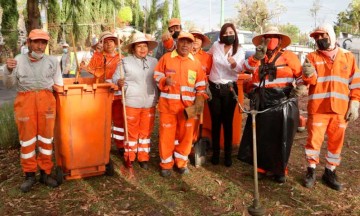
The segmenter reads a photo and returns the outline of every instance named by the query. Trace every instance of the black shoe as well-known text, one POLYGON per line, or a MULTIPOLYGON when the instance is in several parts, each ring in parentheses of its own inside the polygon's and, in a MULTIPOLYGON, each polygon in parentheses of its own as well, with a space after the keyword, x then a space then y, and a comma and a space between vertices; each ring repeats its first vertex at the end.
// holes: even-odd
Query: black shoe
POLYGON ((308 188, 312 188, 314 186, 316 179, 316 177, 315 168, 307 167, 307 171, 306 176, 304 180, 304 186, 308 188))
POLYGON ((160 173, 161 176, 163 177, 167 177, 171 176, 171 171, 168 169, 162 169, 160 173))
POLYGON ((148 170, 148 161, 141 161, 143 162, 139 162, 140 167, 146 170, 148 170))
POLYGON ((225 155, 225 159, 224 164, 226 167, 231 167, 232 165, 232 160, 231 155, 227 156, 228 155, 225 155))
POLYGON ((340 191, 342 190, 342 186, 340 182, 337 181, 337 178, 335 170, 333 171, 332 171, 329 169, 325 168, 325 171, 322 177, 323 182, 328 186, 331 188, 335 190, 340 191))
POLYGON ((32 187, 36 182, 35 172, 29 172, 25 173, 26 177, 25 176, 25 181, 22 183, 20 187, 21 191, 25 193, 30 191, 32 187))
POLYGON ((125 149, 123 148, 119 148, 118 151, 118 155, 119 153, 120 157, 123 157, 125 152, 125 149))
POLYGON ((278 183, 285 183, 286 181, 286 176, 284 175, 274 175, 273 180, 278 183))
POLYGON ((178 171, 181 175, 185 175, 189 174, 189 170, 188 167, 182 167, 184 168, 179 168, 178 171))
POLYGON ((218 165, 220 161, 219 156, 218 154, 213 154, 211 159, 211 163, 214 165, 218 165))
POLYGON ((48 186, 52 188, 54 188, 58 186, 58 182, 49 175, 44 172, 46 171, 40 170, 40 175, 41 173, 40 177, 39 182, 48 186))

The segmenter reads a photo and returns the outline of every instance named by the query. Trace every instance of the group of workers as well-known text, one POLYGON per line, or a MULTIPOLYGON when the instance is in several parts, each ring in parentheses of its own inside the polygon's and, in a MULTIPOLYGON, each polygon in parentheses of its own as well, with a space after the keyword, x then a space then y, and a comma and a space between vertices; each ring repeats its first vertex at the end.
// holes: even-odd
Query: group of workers
MULTIPOLYGON (((219 40, 214 43, 207 53, 200 48, 210 44, 209 40, 199 29, 192 29, 188 32, 183 31, 180 20, 172 17, 169 21, 168 32, 163 34, 159 46, 155 40, 141 33, 134 34, 127 46, 122 46, 123 41, 111 32, 102 32, 89 63, 80 67, 94 75, 94 82, 111 82, 117 84, 120 90, 115 94, 112 106, 113 138, 120 155, 124 158, 127 167, 131 167, 136 158, 142 168, 148 169, 150 146, 150 137, 153 131, 156 109, 159 113, 159 136, 160 176, 169 177, 174 169, 181 174, 189 173, 188 158, 198 130, 199 116, 203 114, 205 105, 210 110, 212 134, 212 152, 211 163, 215 165, 220 164, 220 131, 223 126, 224 140, 224 165, 228 167, 232 166, 232 156, 233 116, 237 102, 234 98, 234 93, 239 94, 236 83, 239 74, 247 72, 252 74, 250 88, 246 89, 251 102, 251 109, 265 112, 257 115, 258 172, 272 176, 276 182, 282 183, 286 182, 287 166, 299 118, 297 96, 308 95, 308 136, 305 148, 305 152, 308 165, 304 185, 309 188, 314 186, 316 179, 315 169, 319 161, 320 150, 325 134, 328 136, 325 171, 321 179, 330 187, 336 190, 342 190, 342 185, 337 179, 335 169, 340 163, 340 157, 347 123, 358 118, 360 94, 360 73, 352 53, 337 46, 334 28, 328 24, 319 25, 310 35, 316 41, 317 49, 308 55, 303 65, 294 53, 285 49, 292 42, 288 36, 279 32, 276 27, 269 27, 264 33, 254 37, 253 42, 256 47, 256 53, 247 59, 239 42, 235 25, 225 22, 220 31, 219 40), (158 46, 155 59, 149 55, 158 46), (122 57, 122 51, 128 55, 122 57)), ((59 63, 54 57, 43 54, 50 38, 48 33, 38 29, 30 31, 27 41, 29 53, 7 59, 4 80, 6 86, 16 85, 18 93, 14 104, 21 148, 21 165, 26 177, 20 188, 24 192, 29 192, 36 181, 35 174, 39 166, 41 174, 40 182, 51 187, 59 186, 50 174, 53 166, 52 159, 52 144, 56 114, 55 99, 52 93, 52 85, 64 85, 59 63), (35 150, 38 144, 38 156, 35 150)), ((251 163, 252 154, 250 150, 252 146, 251 115, 247 120, 238 154, 238 159, 251 163)))

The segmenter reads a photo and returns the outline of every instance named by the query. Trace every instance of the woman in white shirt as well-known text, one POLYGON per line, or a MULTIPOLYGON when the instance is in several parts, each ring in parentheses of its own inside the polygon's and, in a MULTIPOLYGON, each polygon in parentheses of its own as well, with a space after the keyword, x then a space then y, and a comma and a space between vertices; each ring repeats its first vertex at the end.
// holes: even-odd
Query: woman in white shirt
POLYGON ((213 55, 213 63, 209 77, 209 86, 212 96, 212 100, 208 102, 210 110, 212 123, 212 137, 213 153, 211 161, 214 165, 219 164, 220 150, 220 133, 221 125, 223 125, 224 133, 224 145, 225 159, 224 164, 229 168, 232 164, 231 154, 232 152, 232 125, 234 112, 236 105, 236 101, 233 97, 232 93, 230 90, 229 83, 233 84, 233 88, 237 93, 237 87, 236 82, 238 78, 238 74, 241 72, 243 63, 245 59, 245 53, 239 46, 239 42, 235 26, 231 23, 225 23, 220 30, 220 40, 214 43, 209 52, 209 53, 213 55))

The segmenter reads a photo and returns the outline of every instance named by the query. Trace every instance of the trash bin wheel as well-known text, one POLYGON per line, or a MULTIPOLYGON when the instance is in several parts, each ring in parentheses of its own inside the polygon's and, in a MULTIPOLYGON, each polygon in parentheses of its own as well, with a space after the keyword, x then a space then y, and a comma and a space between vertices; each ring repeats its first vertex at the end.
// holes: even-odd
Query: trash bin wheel
POLYGON ((113 161, 110 159, 109 158, 109 163, 105 165, 106 169, 105 171, 105 175, 109 176, 113 176, 115 174, 113 161))
POLYGON ((56 180, 60 186, 63 182, 64 176, 64 174, 62 168, 59 166, 57 166, 56 169, 56 180))

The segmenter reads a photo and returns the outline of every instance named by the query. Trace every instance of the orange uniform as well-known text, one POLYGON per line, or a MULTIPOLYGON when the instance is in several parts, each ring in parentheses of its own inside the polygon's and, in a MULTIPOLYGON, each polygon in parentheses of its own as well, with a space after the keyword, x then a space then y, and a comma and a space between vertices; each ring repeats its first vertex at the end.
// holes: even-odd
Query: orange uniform
POLYGON ((196 96, 201 95, 206 98, 207 97, 205 92, 206 78, 204 71, 202 70, 201 63, 191 54, 185 57, 180 56, 175 49, 170 53, 166 53, 159 61, 155 69, 154 78, 161 92, 158 105, 158 109, 160 113, 160 121, 159 125, 160 131, 159 148, 161 161, 160 165, 162 169, 171 169, 174 164, 173 156, 175 159, 175 163, 178 168, 183 168, 187 166, 188 156, 190 152, 193 138, 194 122, 194 118, 186 119, 184 113, 185 108, 193 105, 196 96), (167 76, 171 76, 176 84, 172 86, 165 85, 167 76))
POLYGON ((345 115, 348 109, 349 100, 360 100, 360 74, 354 57, 352 53, 339 47, 336 56, 333 61, 319 51, 308 54, 307 58, 315 68, 315 74, 309 78, 304 76, 303 79, 305 83, 309 84, 308 120, 307 125, 309 134, 305 148, 306 156, 309 164, 319 164, 319 156, 324 137, 325 131, 328 135, 328 151, 326 155, 327 166, 338 166, 341 160, 340 155, 342 149, 347 123, 345 119, 345 115))

